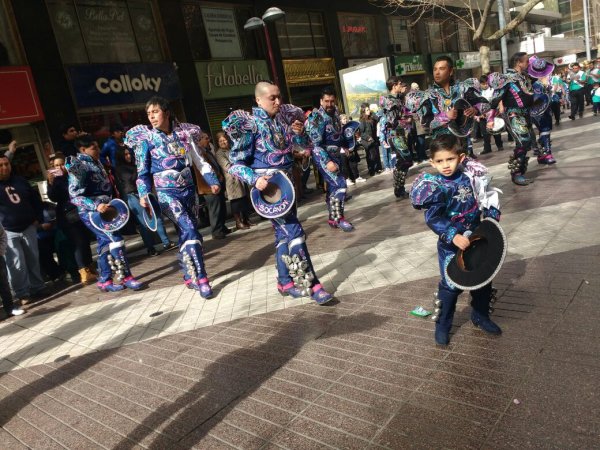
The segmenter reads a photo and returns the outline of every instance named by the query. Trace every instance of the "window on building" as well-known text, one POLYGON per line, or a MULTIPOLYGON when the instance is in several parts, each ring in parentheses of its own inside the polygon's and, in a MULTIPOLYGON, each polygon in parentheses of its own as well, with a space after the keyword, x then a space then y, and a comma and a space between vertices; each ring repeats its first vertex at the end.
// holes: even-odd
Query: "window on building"
POLYGON ((252 16, 250 8, 215 7, 204 5, 196 1, 190 1, 182 4, 182 9, 184 21, 194 60, 200 61, 214 59, 256 59, 260 57, 256 40, 256 32, 248 32, 243 29, 245 22, 252 16))
POLYGON ((414 53, 417 51, 416 46, 416 42, 414 42, 411 30, 409 26, 409 20, 406 19, 393 17, 394 18, 390 18, 390 39, 393 44, 392 52, 397 54, 402 53, 414 53))
POLYGON ((70 64, 83 63, 107 63, 156 62, 164 60, 164 54, 154 17, 151 0, 46 0, 48 10, 63 62, 70 64))
POLYGON ((291 11, 286 11, 286 17, 275 22, 281 54, 283 58, 316 57, 326 57, 330 54, 326 36, 324 22, 322 14, 317 12, 291 11))
POLYGON ((366 15, 339 13, 338 18, 342 40, 344 56, 349 58, 374 57, 379 56, 378 35, 376 27, 375 17, 366 15))
POLYGON ((442 39, 442 34, 441 23, 438 21, 430 21, 426 23, 428 44, 430 53, 439 53, 445 51, 444 43, 442 39))

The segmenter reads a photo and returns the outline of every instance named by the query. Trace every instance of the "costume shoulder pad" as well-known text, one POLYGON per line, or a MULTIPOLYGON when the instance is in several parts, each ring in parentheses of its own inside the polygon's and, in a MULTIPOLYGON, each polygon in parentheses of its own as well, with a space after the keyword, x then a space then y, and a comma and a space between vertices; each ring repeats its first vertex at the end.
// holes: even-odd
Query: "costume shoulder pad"
POLYGON ((496 72, 488 75, 488 83, 491 88, 495 90, 504 88, 510 81, 505 75, 501 73, 496 72))
POLYGON ((184 134, 191 136, 195 141, 199 140, 202 134, 202 130, 198 125, 187 123, 177 123, 175 126, 175 130, 184 132, 184 134))
POLYGON ((234 143, 241 141, 244 136, 250 135, 255 133, 257 129, 255 119, 251 114, 244 110, 235 110, 228 115, 222 122, 222 128, 234 143))
POLYGON ((418 209, 427 208, 432 205, 439 202, 439 197, 443 190, 443 185, 436 176, 428 173, 423 173, 414 180, 410 193, 411 201, 414 207, 418 209))
POLYGON ((462 162, 463 170, 466 174, 472 176, 477 177, 481 177, 486 175, 489 173, 489 169, 484 165, 478 161, 467 156, 462 162))
POLYGON ((428 97, 426 93, 422 91, 411 91, 406 94, 405 99, 405 106, 411 113, 415 113, 419 111, 428 97))
POLYGON ((281 120, 288 125, 290 125, 297 120, 303 123, 305 119, 304 113, 302 109, 294 105, 290 104, 282 104, 278 114, 281 120))
POLYGON ((150 141, 152 138, 151 129, 146 125, 137 125, 127 131, 124 138, 124 142, 127 147, 133 148, 145 141, 150 141))

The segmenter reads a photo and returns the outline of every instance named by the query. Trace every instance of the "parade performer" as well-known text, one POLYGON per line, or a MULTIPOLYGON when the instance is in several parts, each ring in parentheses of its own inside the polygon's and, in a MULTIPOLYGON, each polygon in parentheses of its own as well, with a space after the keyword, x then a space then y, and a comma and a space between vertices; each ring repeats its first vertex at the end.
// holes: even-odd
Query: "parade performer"
POLYGON ((556 163, 551 151, 552 112, 551 108, 552 96, 552 87, 550 84, 550 76, 554 69, 554 65, 533 55, 529 60, 528 72, 529 76, 536 80, 532 85, 533 91, 533 104, 531 110, 531 118, 533 122, 539 130, 539 143, 541 146, 536 156, 539 164, 551 165, 556 163))
POLYGON ((504 118, 506 126, 515 141, 514 153, 510 157, 508 165, 513 183, 524 186, 529 184, 533 181, 525 177, 529 158, 527 153, 533 145, 531 132, 530 109, 533 103, 533 89, 531 81, 527 74, 527 69, 529 65, 528 53, 518 52, 511 57, 511 67, 505 74, 493 73, 488 76, 489 85, 495 90, 490 104, 491 110, 488 115, 488 128, 492 128, 494 119, 498 113, 498 105, 502 102, 504 110, 504 118))
POLYGON ((137 185, 141 205, 145 208, 152 208, 152 185, 156 190, 159 208, 177 225, 179 236, 179 259, 185 285, 189 288, 197 290, 203 298, 210 298, 213 294, 205 268, 201 234, 197 231, 198 225, 193 210, 196 200, 195 188, 191 166, 195 166, 214 194, 220 192, 220 184, 212 168, 200 154, 197 145, 202 133, 200 127, 187 123, 181 123, 176 120, 166 99, 156 96, 146 102, 146 111, 151 127, 139 125, 126 132, 125 144, 134 150, 138 174, 137 185))
MULTIPOLYGON (((441 278, 435 300, 436 313, 432 318, 436 320, 435 333, 435 342, 446 346, 449 342, 449 335, 458 297, 462 291, 447 278, 447 266, 459 249, 464 250, 471 245, 468 236, 481 222, 481 216, 499 220, 500 216, 498 196, 498 191, 489 188, 489 180, 486 167, 476 161, 466 160, 457 138, 451 135, 442 135, 432 141, 430 148, 431 164, 439 173, 434 175, 426 173, 420 175, 413 183, 410 195, 413 206, 417 209, 425 209, 425 222, 439 237, 437 245, 441 278)), ((489 318, 490 304, 494 297, 494 291, 490 282, 470 292, 472 310, 471 319, 474 325, 491 334, 501 334, 501 329, 489 318)))
POLYGON ((412 153, 406 142, 412 126, 412 116, 405 106, 405 95, 408 88, 399 76, 391 76, 386 82, 386 86, 390 94, 386 97, 382 97, 378 114, 380 116, 378 129, 380 142, 392 152, 391 161, 393 167, 394 195, 398 198, 407 198, 408 194, 405 188, 406 177, 409 169, 413 164, 412 153))
MULTIPOLYGON (((454 80, 454 64, 452 59, 445 54, 436 59, 433 70, 434 85, 425 92, 413 91, 407 94, 406 105, 411 112, 418 114, 422 124, 430 128, 432 139, 445 134, 453 134, 462 138, 469 138, 475 126, 474 116, 488 112, 487 100, 479 94, 480 88, 479 81, 475 78, 470 78, 461 82, 454 80)), ((471 145, 467 145, 468 156, 475 159, 471 145)))
MULTIPOLYGON (((121 291, 126 287, 136 291, 143 286, 132 276, 127 259, 124 240, 120 233, 107 226, 103 226, 101 218, 95 217, 94 212, 102 214, 109 212, 113 204, 114 189, 100 160, 100 150, 98 144, 88 134, 76 139, 76 145, 80 152, 75 156, 68 156, 65 166, 69 175, 69 193, 72 203, 76 206, 81 220, 89 230, 93 232, 97 239, 98 267, 98 288, 105 292, 121 291), (113 283, 113 272, 115 272, 115 281, 122 280, 122 284, 113 283)), ((116 201, 122 203, 124 210, 119 211, 119 218, 122 226, 127 222, 128 211, 124 202, 116 201)))
POLYGON ((335 104, 336 100, 335 92, 331 88, 326 88, 321 91, 320 108, 312 111, 306 121, 306 130, 313 147, 312 154, 319 171, 327 184, 326 201, 329 212, 328 224, 333 228, 338 228, 348 233, 354 229, 353 225, 344 218, 344 204, 346 199, 347 183, 340 169, 341 165, 340 149, 344 148, 351 151, 356 144, 354 134, 359 124, 351 121, 343 127, 335 104))
MULTIPOLYGON (((258 82, 255 88, 255 97, 258 106, 253 108, 253 114, 240 110, 232 112, 222 123, 223 129, 231 139, 233 144, 230 154, 231 166, 228 172, 261 192, 270 188, 269 180, 272 175, 282 172, 289 176, 293 166, 293 149, 295 145, 306 149, 309 145, 303 124, 304 115, 301 109, 291 105, 281 104, 280 90, 277 86, 268 82, 258 82)), ((331 301, 333 296, 324 290, 316 275, 309 255, 304 231, 297 217, 295 208, 291 208, 287 214, 271 219, 275 235, 277 279, 277 289, 284 296, 289 295, 296 298, 308 295, 320 305, 331 301)))

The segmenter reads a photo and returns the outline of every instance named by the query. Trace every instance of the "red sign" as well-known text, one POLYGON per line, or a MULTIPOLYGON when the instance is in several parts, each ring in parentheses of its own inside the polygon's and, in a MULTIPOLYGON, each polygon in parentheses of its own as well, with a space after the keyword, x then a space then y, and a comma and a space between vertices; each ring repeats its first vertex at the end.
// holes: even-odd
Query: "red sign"
POLYGON ((38 121, 44 119, 44 115, 40 105, 30 68, 26 66, 17 66, 13 67, 0 67, 0 125, 25 123, 38 121))

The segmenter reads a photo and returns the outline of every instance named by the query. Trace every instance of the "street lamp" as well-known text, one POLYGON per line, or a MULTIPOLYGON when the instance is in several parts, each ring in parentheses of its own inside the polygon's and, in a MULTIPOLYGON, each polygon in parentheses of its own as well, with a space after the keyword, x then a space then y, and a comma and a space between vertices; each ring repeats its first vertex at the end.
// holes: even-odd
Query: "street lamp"
POLYGON ((264 30, 266 43, 271 67, 271 70, 275 84, 279 86, 279 82, 272 48, 269 34, 266 22, 275 21, 284 17, 285 16, 285 12, 279 8, 275 7, 270 7, 263 13, 262 18, 256 17, 252 17, 247 20, 244 26, 244 30, 249 31, 258 29, 262 27, 264 30))

